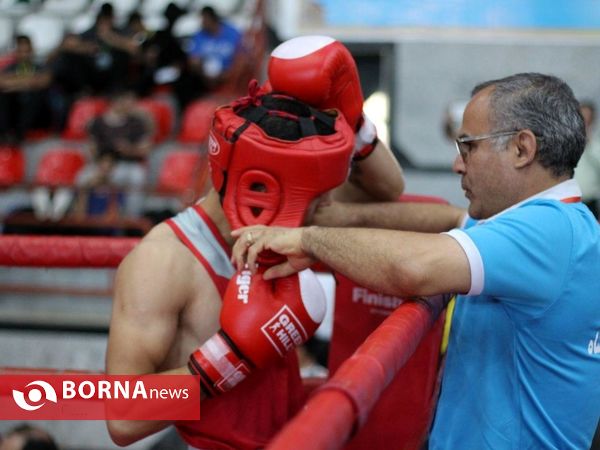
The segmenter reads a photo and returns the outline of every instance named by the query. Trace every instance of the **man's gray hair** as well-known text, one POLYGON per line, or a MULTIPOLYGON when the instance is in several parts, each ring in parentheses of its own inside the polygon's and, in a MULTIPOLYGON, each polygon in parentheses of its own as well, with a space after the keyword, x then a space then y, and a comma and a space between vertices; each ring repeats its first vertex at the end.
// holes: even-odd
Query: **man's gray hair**
POLYGON ((536 135, 538 144, 537 161, 556 176, 572 175, 586 144, 585 128, 578 102, 569 86, 562 80, 556 77, 537 73, 521 73, 507 77, 478 84, 472 91, 472 96, 489 86, 493 87, 490 97, 490 120, 494 131, 505 131, 529 129, 536 135))

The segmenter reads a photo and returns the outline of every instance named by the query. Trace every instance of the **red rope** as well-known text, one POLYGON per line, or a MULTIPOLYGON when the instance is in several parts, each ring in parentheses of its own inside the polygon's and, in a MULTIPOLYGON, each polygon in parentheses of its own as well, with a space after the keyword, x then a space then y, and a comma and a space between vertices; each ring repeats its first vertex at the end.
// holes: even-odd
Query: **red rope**
POLYGON ((412 354, 434 322, 444 306, 444 300, 440 297, 434 297, 425 302, 407 302, 398 307, 365 341, 348 360, 342 364, 332 378, 317 391, 298 415, 287 424, 268 446, 268 450, 287 450, 292 442, 295 448, 310 448, 316 450, 328 450, 339 449, 346 443, 355 427, 362 426, 383 391, 412 354))
POLYGON ((139 238, 78 237, 47 236, 3 235, 0 239, 0 266, 70 267, 105 268, 117 267, 122 260, 133 248, 139 242, 139 238))

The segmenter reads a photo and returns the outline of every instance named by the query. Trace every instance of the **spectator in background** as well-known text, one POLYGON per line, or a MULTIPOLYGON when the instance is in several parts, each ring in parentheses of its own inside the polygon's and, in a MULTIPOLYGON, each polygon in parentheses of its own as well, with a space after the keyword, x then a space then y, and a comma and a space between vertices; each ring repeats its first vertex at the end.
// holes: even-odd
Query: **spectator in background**
POLYGON ((582 101, 580 105, 580 110, 585 122, 586 130, 586 148, 575 170, 575 178, 581 186, 583 197, 583 201, 590 209, 596 218, 600 218, 600 141, 595 129, 596 115, 596 110, 593 102, 587 101, 582 101))
POLYGON ((241 43, 241 34, 236 28, 222 19, 211 6, 206 6, 200 11, 202 29, 192 36, 188 52, 191 64, 214 86, 222 82, 227 76, 228 72, 231 68, 241 43))
POLYGON ((59 448, 50 434, 45 430, 39 427, 26 424, 22 424, 8 431, 5 436, 0 436, 0 450, 58 450, 59 448))
POLYGON ((185 11, 173 3, 169 3, 164 12, 164 16, 166 20, 166 24, 164 28, 149 36, 142 46, 141 64, 142 66, 141 75, 137 89, 137 93, 141 96, 150 95, 156 86, 172 85, 177 84, 181 74, 186 65, 186 55, 181 46, 179 41, 173 34, 173 26, 177 19, 183 15, 185 11))
POLYGON ((52 80, 52 75, 45 67, 34 62, 32 42, 28 36, 22 35, 16 37, 15 61, 4 68, 0 73, 0 139, 10 144, 18 143, 23 140, 27 131, 37 128, 46 128, 51 125, 48 112, 48 88, 52 80))
MULTIPOLYGON (((139 217, 142 212, 144 198, 143 193, 146 177, 146 160, 151 149, 153 130, 152 119, 134 105, 136 98, 132 91, 122 89, 116 89, 110 94, 108 110, 103 114, 91 122, 89 130, 93 162, 84 168, 78 177, 77 185, 84 190, 91 190, 109 187, 113 189, 125 190, 123 210, 125 214, 131 217, 139 217)), ((96 204, 81 205, 87 202, 80 197, 78 204, 79 208, 91 213, 99 213, 98 209, 96 204)))
POLYGON ((79 177, 77 184, 81 188, 78 194, 74 212, 79 217, 97 217, 114 218, 118 216, 119 210, 123 208, 123 193, 117 190, 111 183, 111 174, 115 164, 114 157, 107 153, 94 155, 94 171, 92 174, 88 173, 83 177, 79 177))
POLYGON ((139 83, 142 75, 143 65, 143 49, 145 42, 154 34, 146 28, 142 16, 139 11, 135 10, 130 13, 125 26, 121 30, 122 35, 130 41, 131 49, 131 58, 128 67, 128 78, 131 84, 135 86, 139 83))
POLYGON ((241 48, 242 37, 239 31, 221 18, 212 7, 206 6, 200 11, 202 29, 190 38, 189 46, 186 50, 188 57, 188 70, 185 77, 182 77, 176 88, 176 93, 181 100, 182 107, 191 100, 224 84, 228 80, 236 56, 241 48))
POLYGON ((75 94, 90 90, 94 93, 107 93, 114 86, 129 82, 129 68, 132 56, 138 53, 139 44, 134 37, 125 35, 114 26, 114 12, 111 3, 104 3, 101 7, 93 27, 79 35, 70 34, 65 37, 61 45, 51 57, 53 70, 57 81, 63 91, 68 94, 75 94))
POLYGON ((133 39, 139 45, 141 45, 153 34, 145 27, 142 16, 140 12, 135 10, 130 13, 128 18, 126 26, 122 29, 122 34, 133 39))

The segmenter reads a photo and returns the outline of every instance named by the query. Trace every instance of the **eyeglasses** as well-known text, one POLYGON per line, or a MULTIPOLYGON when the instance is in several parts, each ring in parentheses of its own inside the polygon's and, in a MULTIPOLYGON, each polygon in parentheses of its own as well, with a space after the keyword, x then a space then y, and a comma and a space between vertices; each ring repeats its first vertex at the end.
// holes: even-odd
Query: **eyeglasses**
POLYGON ((465 161, 468 155, 471 150, 471 143, 473 142, 500 137, 513 135, 519 133, 520 130, 516 130, 512 131, 505 131, 475 136, 466 136, 455 139, 455 143, 456 149, 460 157, 465 161))

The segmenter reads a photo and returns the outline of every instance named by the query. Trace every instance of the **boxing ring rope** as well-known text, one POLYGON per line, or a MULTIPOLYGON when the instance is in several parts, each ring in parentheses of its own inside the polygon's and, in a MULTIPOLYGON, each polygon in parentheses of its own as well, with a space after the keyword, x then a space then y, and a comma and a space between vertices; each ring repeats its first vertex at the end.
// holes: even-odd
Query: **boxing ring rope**
MULTIPOLYGON (((288 449, 291 441, 296 448, 327 449, 339 449, 345 444, 355 430, 364 424, 371 410, 384 390, 413 353, 421 340, 431 327, 445 306, 445 300, 441 296, 402 303, 339 368, 335 374, 316 391, 299 414, 286 425, 267 447, 271 450, 288 449)), ((66 267, 107 268, 116 267, 141 239, 134 238, 76 237, 48 236, 6 235, 0 237, 0 266, 43 267, 66 267)))
POLYGON ((427 299, 405 302, 390 315, 338 369, 331 379, 316 391, 299 414, 287 424, 273 440, 267 448, 271 450, 285 450, 293 442, 295 448, 310 448, 314 450, 330 450, 342 448, 354 431, 364 424, 371 410, 384 390, 413 353, 421 340, 433 324, 445 306, 445 300, 440 296, 427 299))
POLYGON ((116 268, 120 262, 133 248, 141 240, 137 238, 85 237, 43 236, 14 235, 0 235, 0 266, 72 268, 78 267, 93 268, 116 268))

